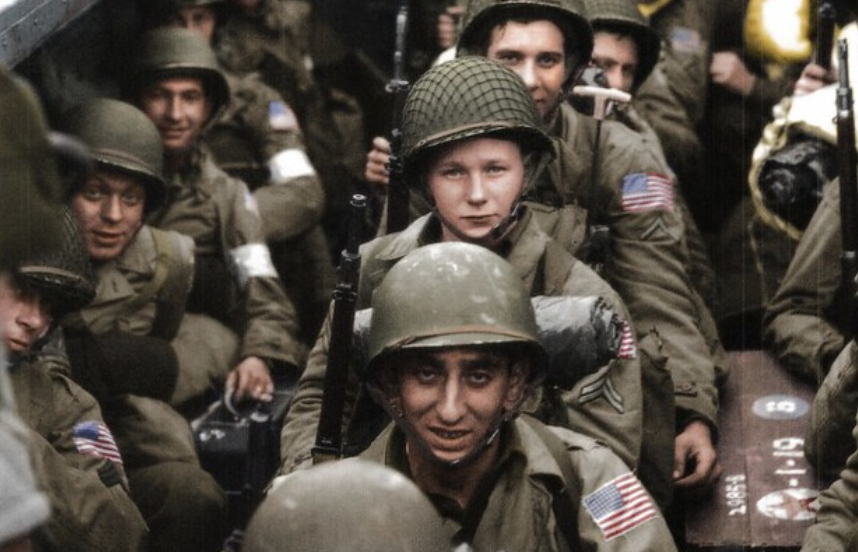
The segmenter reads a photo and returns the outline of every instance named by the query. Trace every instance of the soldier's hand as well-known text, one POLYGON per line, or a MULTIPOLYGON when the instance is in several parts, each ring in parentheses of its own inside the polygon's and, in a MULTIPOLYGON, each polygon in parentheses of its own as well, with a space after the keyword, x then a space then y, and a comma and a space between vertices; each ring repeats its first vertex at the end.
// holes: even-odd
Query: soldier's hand
POLYGON ((367 161, 365 169, 365 177, 368 182, 383 186, 387 186, 389 182, 389 171, 388 166, 390 154, 390 144, 388 140, 382 137, 375 137, 372 142, 373 148, 367 155, 367 161))
POLYGON ((710 72, 713 82, 722 86, 742 96, 748 96, 752 91, 756 81, 756 76, 746 68, 747 67, 738 55, 733 52, 718 52, 713 55, 713 59, 710 68, 710 72))
POLYGON ((699 497, 709 493, 720 476, 723 469, 718 462, 717 452, 713 445, 709 425, 699 420, 690 423, 676 438, 675 442, 673 479, 678 493, 691 498, 699 497))
POLYGON ((793 92, 794 96, 800 96, 809 94, 834 81, 832 73, 820 66, 812 63, 805 66, 798 80, 796 81, 793 92))
POLYGON ((260 357, 250 356, 241 361, 229 374, 226 383, 227 390, 232 389, 237 402, 248 399, 263 401, 269 401, 273 398, 274 386, 267 364, 260 357))

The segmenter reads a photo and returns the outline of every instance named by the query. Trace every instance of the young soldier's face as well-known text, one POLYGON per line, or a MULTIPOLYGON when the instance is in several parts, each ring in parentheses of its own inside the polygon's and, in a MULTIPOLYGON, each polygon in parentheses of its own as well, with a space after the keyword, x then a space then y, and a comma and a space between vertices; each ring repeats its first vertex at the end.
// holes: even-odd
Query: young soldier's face
POLYGON ((399 371, 401 375, 398 400, 405 420, 437 459, 450 462, 462 459, 485 445, 487 437, 496 427, 505 412, 516 407, 524 389, 524 377, 521 369, 513 370, 506 355, 480 347, 457 347, 434 350, 424 350, 404 357, 399 371))
POLYGON ((192 149, 211 113, 211 104, 206 96, 202 80, 197 78, 180 77, 161 80, 153 84, 144 91, 141 98, 141 108, 155 125, 160 133, 166 156, 175 156, 184 154, 192 149))
POLYGON ((604 72, 610 87, 631 93, 638 67, 638 56, 637 45, 631 37, 603 31, 599 31, 594 34, 594 48, 592 58, 592 62, 604 72))
POLYGON ((39 294, 33 291, 21 288, 9 274, 3 273, 0 277, 0 321, 2 325, 2 336, 4 345, 7 351, 14 353, 26 352, 48 329, 52 321, 50 310, 41 300, 39 294))
POLYGON ((119 257, 133 240, 143 221, 145 200, 145 188, 133 177, 118 172, 99 170, 88 178, 86 183, 72 198, 70 206, 77 223, 81 230, 91 259, 96 263, 108 261, 119 257))
POLYGON ((435 202, 438 213, 445 222, 444 241, 455 241, 463 238, 477 240, 486 237, 493 228, 508 217, 514 204, 522 193, 524 182, 524 167, 519 147, 516 143, 505 140, 485 138, 463 140, 442 153, 430 163, 427 175, 428 185, 435 202), (452 226, 461 236, 451 233, 446 225, 452 226))
POLYGON ((215 10, 210 6, 192 6, 181 8, 173 15, 169 23, 173 26, 188 29, 198 32, 210 43, 214 34, 217 19, 215 10))
POLYGON ((545 20, 526 23, 509 22, 492 30, 487 58, 500 62, 517 73, 525 82, 544 119, 551 117, 562 98, 562 88, 566 75, 564 40, 561 30, 552 22, 545 20))

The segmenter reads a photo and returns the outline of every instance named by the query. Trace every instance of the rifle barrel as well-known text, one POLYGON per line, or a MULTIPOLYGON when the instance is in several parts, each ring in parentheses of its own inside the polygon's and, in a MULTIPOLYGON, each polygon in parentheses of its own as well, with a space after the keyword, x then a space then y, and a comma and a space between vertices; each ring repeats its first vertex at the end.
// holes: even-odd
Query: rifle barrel
POLYGON ((840 183, 840 205, 842 240, 842 284, 848 298, 848 318, 852 337, 858 337, 858 309, 856 309, 856 289, 855 278, 858 273, 858 175, 856 175, 856 163, 858 159, 856 152, 853 94, 849 79, 848 64, 848 42, 843 38, 838 44, 839 82, 837 94, 838 163, 840 183))

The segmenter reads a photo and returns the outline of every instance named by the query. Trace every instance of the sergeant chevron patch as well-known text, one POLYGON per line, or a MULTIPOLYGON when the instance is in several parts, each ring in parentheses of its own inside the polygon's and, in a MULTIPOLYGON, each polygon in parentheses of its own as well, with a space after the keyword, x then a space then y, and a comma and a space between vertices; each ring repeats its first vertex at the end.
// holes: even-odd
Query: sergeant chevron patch
POLYGON ((661 216, 658 216, 641 235, 641 240, 647 240, 654 236, 659 232, 662 232, 674 240, 678 240, 679 239, 668 227, 661 216))
POLYGON ((583 387, 579 393, 578 400, 581 405, 591 402, 600 398, 604 398, 618 413, 624 413, 624 400, 620 393, 617 391, 607 373, 602 375, 599 379, 583 387))

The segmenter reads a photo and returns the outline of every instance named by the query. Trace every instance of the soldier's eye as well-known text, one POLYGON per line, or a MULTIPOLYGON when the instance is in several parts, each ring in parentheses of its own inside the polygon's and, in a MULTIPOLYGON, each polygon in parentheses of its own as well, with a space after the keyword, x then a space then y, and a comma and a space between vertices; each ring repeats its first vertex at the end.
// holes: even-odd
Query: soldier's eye
POLYGON ((127 192, 122 194, 121 199, 124 204, 128 206, 135 206, 141 203, 144 198, 142 193, 135 191, 131 192, 127 192))
POLYGON ((85 187, 81 192, 82 196, 86 199, 92 201, 96 201, 101 199, 105 195, 101 189, 96 187, 85 187))

